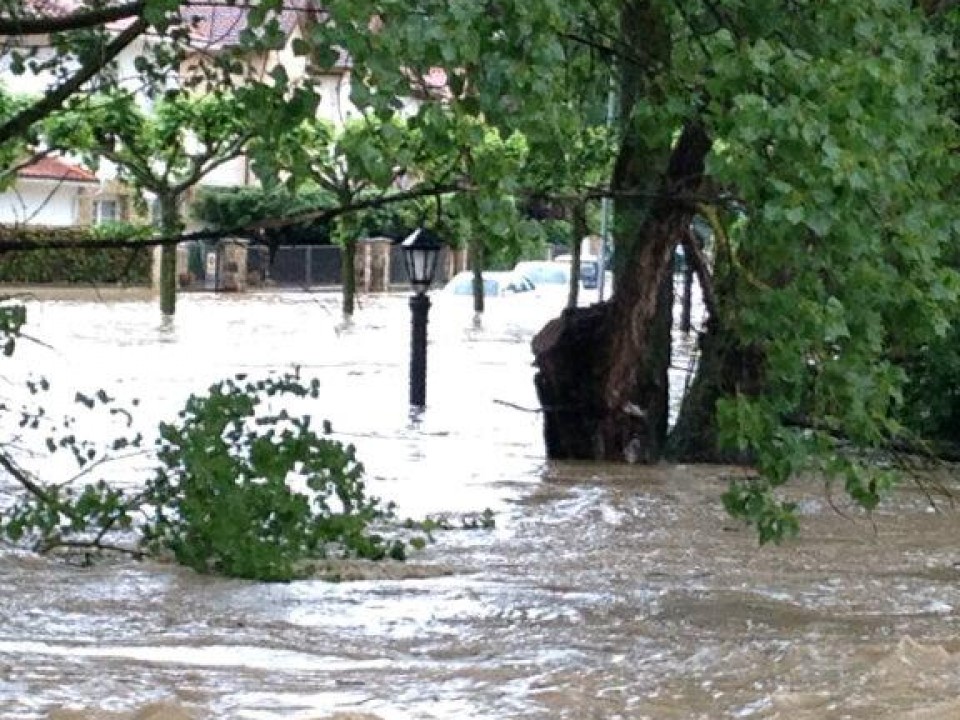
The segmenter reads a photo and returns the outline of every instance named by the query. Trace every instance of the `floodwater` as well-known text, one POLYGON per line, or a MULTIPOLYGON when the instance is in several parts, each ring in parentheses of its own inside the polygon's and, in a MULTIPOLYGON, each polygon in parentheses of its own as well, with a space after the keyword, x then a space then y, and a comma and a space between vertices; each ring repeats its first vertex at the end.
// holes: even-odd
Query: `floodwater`
MULTIPOLYGON (((301 293, 237 297, 182 296, 174 324, 163 324, 153 301, 29 303, 30 334, 45 344, 25 343, 3 366, 3 397, 14 397, 20 379, 43 374, 56 381, 47 404, 53 408, 78 389, 104 388, 121 400, 140 399, 134 415, 145 430, 175 413, 187 395, 226 375, 298 368, 302 375, 320 377, 322 394, 314 413, 331 421, 338 436, 356 445, 373 493, 397 503, 400 516, 471 513, 490 507, 497 515, 494 529, 444 531, 404 567, 356 568, 357 580, 335 583, 315 579, 272 585, 202 576, 170 565, 116 560, 85 568, 0 547, 0 717, 4 720, 279 720, 560 719, 578 720, 732 718, 942 720, 960 718, 960 534, 955 513, 944 501, 936 511, 912 484, 871 519, 835 510, 816 482, 793 489, 803 500, 803 536, 781 547, 758 548, 754 536, 725 517, 718 499, 736 468, 679 466, 635 467, 545 462, 528 341, 554 308, 493 301, 481 326, 472 324, 468 306, 436 296, 430 327, 428 410, 415 422, 407 412, 408 310, 403 296, 362 301, 352 327, 342 327, 336 296, 301 293)), ((139 457, 117 467, 135 477, 139 457)))

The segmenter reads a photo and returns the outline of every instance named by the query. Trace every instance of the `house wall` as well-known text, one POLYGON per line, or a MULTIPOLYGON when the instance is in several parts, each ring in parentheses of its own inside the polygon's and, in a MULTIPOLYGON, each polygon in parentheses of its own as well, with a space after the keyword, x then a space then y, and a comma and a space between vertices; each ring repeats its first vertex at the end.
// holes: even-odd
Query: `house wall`
POLYGON ((299 27, 293 27, 283 47, 279 50, 269 52, 265 65, 267 70, 271 69, 277 65, 282 65, 290 78, 301 78, 307 73, 307 63, 305 57, 296 55, 293 51, 293 43, 303 38, 302 32, 299 27))
POLYGON ((74 225, 77 220, 78 185, 48 181, 25 181, 21 180, 16 187, 0 193, 0 223, 11 224, 32 224, 56 226, 74 225))
POLYGON ((200 185, 225 187, 242 186, 253 184, 252 176, 247 170, 247 161, 245 157, 237 157, 215 168, 204 176, 200 181, 200 185))
POLYGON ((142 55, 150 43, 157 43, 156 38, 146 38, 141 36, 121 51, 114 61, 116 68, 116 77, 123 88, 134 93, 138 103, 142 108, 147 109, 152 107, 153 101, 144 93, 139 91, 142 86, 142 80, 135 66, 135 61, 138 56, 142 55))
POLYGON ((342 125, 348 120, 359 115, 359 111, 350 100, 350 78, 349 73, 337 73, 323 74, 316 77, 315 82, 319 90, 321 98, 317 113, 319 117, 332 123, 336 126, 342 125))

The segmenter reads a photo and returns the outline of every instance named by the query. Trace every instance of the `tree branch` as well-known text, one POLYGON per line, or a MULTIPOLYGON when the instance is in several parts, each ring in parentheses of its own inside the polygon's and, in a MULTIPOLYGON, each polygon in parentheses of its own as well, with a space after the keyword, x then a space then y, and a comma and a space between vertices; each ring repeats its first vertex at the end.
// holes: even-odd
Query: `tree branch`
POLYGON ((136 0, 126 4, 79 11, 57 17, 0 17, 0 36, 18 36, 47 34, 77 30, 100 26, 116 21, 140 15, 145 7, 145 0, 136 0))
MULTIPOLYGON (((327 221, 349 213, 386 206, 394 203, 457 192, 468 192, 473 189, 460 183, 417 188, 357 201, 347 205, 310 211, 281 218, 271 218, 239 226, 196 231, 189 233, 140 239, 44 240, 36 241, 0 240, 0 255, 7 252, 25 252, 41 250, 76 249, 135 249, 169 245, 202 240, 217 240, 229 237, 249 237, 254 244, 266 244, 260 236, 260 231, 287 227, 313 221, 327 221)), ((308 245, 312 243, 284 243, 279 245, 308 245)))
POLYGON ((147 555, 144 551, 134 548, 129 548, 105 543, 99 538, 89 541, 65 540, 57 538, 51 540, 40 549, 40 554, 46 554, 58 548, 66 548, 76 550, 86 550, 105 551, 128 555, 138 560, 142 559, 147 555))
MULTIPOLYGON (((202 230, 171 236, 157 236, 145 239, 45 240, 36 241, 0 240, 0 253, 66 249, 136 249, 205 240, 217 240, 229 237, 248 237, 256 244, 266 244, 260 237, 260 231, 284 228, 310 222, 328 221, 349 213, 387 206, 395 203, 461 192, 472 192, 474 188, 462 182, 453 181, 425 186, 418 186, 406 191, 391 193, 334 207, 307 211, 298 214, 276 218, 269 218, 242 225, 202 230)), ((714 202, 721 198, 682 193, 667 193, 620 192, 602 189, 578 195, 552 195, 548 198, 560 201, 597 199, 609 197, 666 199, 694 204, 714 202)), ((307 245, 311 243, 281 243, 282 246, 307 245)), ((538 194, 531 190, 525 194, 538 194)))
POLYGON ((142 17, 135 22, 118 35, 105 46, 102 53, 90 59, 70 78, 32 105, 15 115, 0 126, 0 143, 6 142, 13 138, 24 134, 32 125, 60 108, 65 101, 106 66, 125 48, 147 29, 148 24, 142 17))
POLYGON ((716 296, 712 273, 692 229, 688 231, 682 242, 685 252, 685 259, 689 260, 700 282, 705 307, 711 317, 718 317, 716 296))
POLYGON ((48 493, 42 487, 32 480, 28 473, 18 466, 14 462, 7 454, 0 451, 0 466, 5 470, 25 489, 40 501, 54 509, 67 515, 72 519, 76 519, 76 516, 72 513, 53 497, 48 493))
POLYGON ((457 192, 465 192, 472 189, 462 184, 455 183, 444 185, 435 185, 414 188, 410 190, 383 195, 365 200, 359 200, 347 206, 306 212, 282 218, 267 219, 253 223, 247 228, 251 230, 279 228, 319 220, 329 220, 347 213, 365 209, 371 209, 399 202, 457 192))

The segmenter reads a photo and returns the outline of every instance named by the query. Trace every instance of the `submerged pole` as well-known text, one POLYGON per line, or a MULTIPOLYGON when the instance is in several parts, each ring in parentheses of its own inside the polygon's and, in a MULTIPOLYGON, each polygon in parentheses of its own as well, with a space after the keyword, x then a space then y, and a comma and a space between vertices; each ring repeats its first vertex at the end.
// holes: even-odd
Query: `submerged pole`
POLYGON ((411 351, 410 374, 410 405, 415 408, 424 408, 426 396, 427 332, 428 313, 431 303, 426 293, 417 293, 411 297, 409 302, 411 310, 411 351))

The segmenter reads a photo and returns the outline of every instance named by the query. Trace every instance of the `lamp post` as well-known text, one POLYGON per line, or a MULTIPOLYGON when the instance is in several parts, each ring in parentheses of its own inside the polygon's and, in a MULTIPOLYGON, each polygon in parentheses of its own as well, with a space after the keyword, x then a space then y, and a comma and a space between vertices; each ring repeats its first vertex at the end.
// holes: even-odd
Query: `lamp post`
POLYGON ((430 302, 427 292, 433 280, 442 243, 435 235, 425 228, 419 227, 402 242, 406 271, 415 294, 410 298, 411 322, 410 406, 416 408, 425 408, 426 390, 426 372, 427 324, 430 302))

